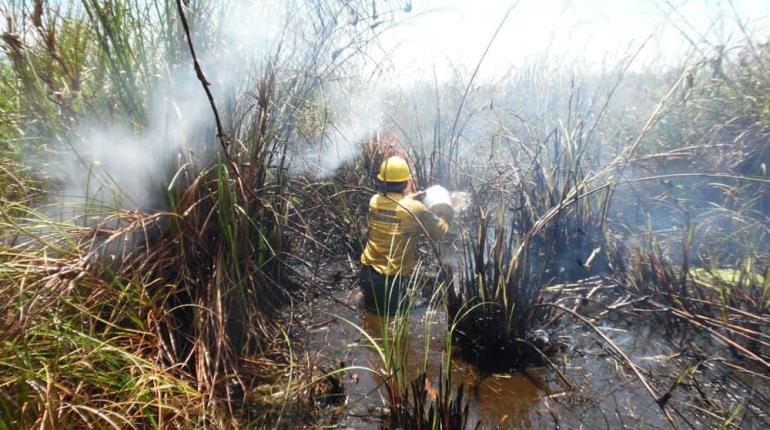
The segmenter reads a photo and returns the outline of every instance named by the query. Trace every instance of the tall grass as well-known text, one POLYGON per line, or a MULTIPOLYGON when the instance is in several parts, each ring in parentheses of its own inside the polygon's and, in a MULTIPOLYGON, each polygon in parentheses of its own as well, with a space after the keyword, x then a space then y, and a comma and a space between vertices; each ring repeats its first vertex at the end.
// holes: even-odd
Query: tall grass
MULTIPOLYGON (((88 239, 90 231, 70 224, 38 222, 24 227, 33 230, 49 229, 49 233, 21 238, 18 245, 2 244, 2 288, 3 304, 2 359, 0 363, 0 383, 3 387, 0 403, 4 428, 46 427, 50 428, 79 427, 89 424, 102 427, 132 427, 141 422, 160 427, 171 425, 183 427, 201 425, 214 417, 205 411, 203 394, 177 369, 164 366, 152 356, 158 352, 158 340, 150 325, 155 317, 147 291, 136 282, 105 281, 103 268, 93 261, 87 262, 82 244, 64 243, 56 240, 63 233, 88 239), (47 252, 39 252, 40 244, 50 245, 47 252)), ((6 218, 1 225, 4 232, 16 229, 6 218)), ((23 220, 24 216, 17 216, 15 221, 23 220)))
POLYGON ((667 143, 666 149, 650 144, 645 150, 661 152, 652 165, 645 156, 638 163, 650 177, 660 177, 660 183, 644 185, 651 207, 647 230, 642 232, 644 250, 635 252, 633 260, 634 269, 628 272, 633 286, 649 292, 661 302, 699 314, 716 316, 730 307, 758 315, 766 313, 764 290, 765 261, 770 250, 767 246, 768 225, 767 194, 767 177, 768 119, 765 113, 767 78, 760 71, 767 68, 770 56, 765 46, 750 39, 731 50, 716 49, 710 61, 701 63, 689 73, 680 104, 671 110, 668 122, 657 126, 655 143, 667 143), (661 227, 664 215, 680 224, 668 235, 655 234, 654 229, 661 227), (676 140, 666 138, 676 132, 676 140))
MULTIPOLYGON (((373 349, 377 358, 368 371, 373 373, 380 381, 384 392, 383 400, 387 412, 383 423, 385 428, 444 429, 466 429, 469 425, 469 405, 466 395, 467 389, 463 381, 455 385, 452 378, 452 362, 451 337, 447 336, 439 375, 428 375, 428 358, 431 339, 435 336, 432 331, 434 312, 441 306, 446 286, 441 284, 433 288, 425 315, 423 337, 425 341, 422 359, 415 369, 410 363, 409 338, 416 335, 411 328, 414 323, 414 307, 423 290, 431 287, 431 281, 420 274, 421 265, 418 264, 414 273, 402 286, 406 291, 402 298, 390 297, 399 302, 392 315, 386 313, 379 318, 379 326, 371 333, 347 320, 366 340, 364 346, 373 349), (432 381, 438 379, 437 387, 432 381)), ((479 428, 482 423, 476 423, 474 428, 479 428)))
MULTIPOLYGON (((18 194, 29 183, 21 159, 3 169, 2 258, 2 361, 0 367, 2 424, 7 428, 46 427, 235 427, 285 409, 272 401, 272 393, 255 392, 254 387, 283 380, 282 368, 290 365, 280 345, 282 334, 274 325, 272 315, 290 296, 294 283, 287 277, 286 262, 292 239, 287 232, 299 230, 291 216, 287 153, 300 100, 323 78, 343 67, 328 56, 336 35, 347 31, 344 23, 336 24, 336 15, 343 12, 365 17, 371 5, 330 2, 301 3, 305 14, 329 22, 321 27, 310 26, 296 31, 317 31, 308 50, 299 49, 286 59, 276 56, 256 70, 250 69, 233 97, 218 93, 213 107, 222 115, 221 146, 212 132, 214 121, 187 125, 198 134, 183 144, 197 151, 180 151, 171 157, 158 153, 165 169, 148 189, 153 206, 130 212, 94 197, 71 211, 28 207, 18 194)), ((192 32, 184 34, 173 2, 73 2, 56 8, 39 2, 10 6, 7 31, 4 35, 3 90, 16 104, 3 110, 16 117, 15 128, 1 130, 28 155, 49 144, 57 154, 72 150, 66 143, 83 121, 122 122, 138 134, 156 120, 153 91, 191 74, 171 71, 192 70, 186 37, 203 52, 219 47, 220 35, 215 33, 219 9, 227 5, 183 4, 192 32)), ((136 150, 152 151, 161 149, 147 146, 136 150)), ((57 198, 40 193, 38 199, 57 198)))
MULTIPOLYGON (((216 132, 211 111, 202 122, 168 110, 189 126, 183 149, 161 157, 162 171, 146 191, 152 204, 130 210, 96 192, 62 210, 57 193, 67 179, 50 177, 49 166, 62 154, 71 154, 84 122, 121 123, 136 136, 155 125, 155 91, 192 75, 188 40, 202 54, 216 54, 225 36, 217 32, 229 3, 153 1, 94 1, 47 3, 39 0, 1 6, 8 19, 1 39, 5 55, 0 61, 0 397, 0 424, 5 428, 258 426, 284 414, 291 393, 301 394, 316 378, 295 385, 296 356, 271 318, 302 284, 297 264, 319 269, 326 256, 361 252, 366 203, 381 156, 388 155, 377 139, 364 143, 359 160, 321 181, 289 176, 290 160, 305 145, 317 144, 329 127, 324 111, 313 103, 325 78, 351 78, 363 57, 356 56, 378 35, 386 16, 401 3, 330 0, 296 3, 298 16, 307 17, 281 51, 252 61, 237 85, 221 90, 203 60, 200 83, 213 88, 212 105, 220 119, 216 132), (182 31, 176 5, 188 16, 191 33, 182 31)), ((673 77, 636 75, 631 82, 665 95, 644 119, 633 118, 613 103, 627 75, 625 62, 588 97, 587 86, 565 78, 554 91, 550 72, 534 65, 501 85, 471 91, 468 82, 423 86, 410 106, 394 103, 393 124, 411 158, 420 187, 436 181, 470 190, 475 206, 464 221, 457 289, 445 287, 450 339, 438 390, 424 374, 407 373, 403 347, 414 297, 406 301, 395 319, 385 319, 378 337, 366 334, 379 359, 391 427, 466 428, 468 397, 451 382, 452 347, 485 370, 523 369, 545 357, 534 333, 561 308, 546 305, 564 293, 545 298, 545 286, 609 273, 637 303, 635 310, 656 316, 670 336, 701 356, 714 352, 702 344, 704 338, 725 347, 720 361, 731 377, 767 379, 770 341, 766 332, 770 294, 768 255, 770 100, 768 96, 770 47, 748 39, 740 49, 718 49, 673 77), (640 242, 648 246, 619 259, 617 238, 640 242), (630 222, 629 212, 648 222, 630 222)), ((747 413, 727 402, 716 414, 726 428, 747 413)), ((657 402, 664 411, 673 390, 684 386, 700 365, 688 369, 657 402)), ((84 159, 78 173, 87 172, 89 188, 111 189, 84 159)), ((750 411, 768 404, 759 394, 745 403, 750 411)), ((724 391, 738 399, 743 394, 728 387, 724 391)))
POLYGON ((758 383, 768 373, 768 340, 763 328, 767 321, 767 273, 768 249, 767 172, 767 117, 765 113, 767 78, 761 71, 766 69, 769 57, 765 45, 749 38, 730 48, 716 47, 690 69, 680 91, 680 100, 668 110, 665 120, 655 126, 650 139, 641 149, 644 154, 632 163, 637 175, 647 176, 632 186, 634 198, 643 213, 641 220, 622 227, 630 232, 628 262, 623 271, 616 274, 617 282, 641 301, 638 307, 648 321, 653 322, 690 357, 701 357, 694 361, 704 370, 682 373, 688 382, 676 381, 661 399, 664 405, 679 390, 692 393, 695 403, 711 411, 710 423, 715 427, 738 426, 767 421, 757 412, 766 406, 767 396, 763 390, 740 391, 758 383), (700 388, 718 378, 722 381, 706 392, 700 388), (740 399, 740 403, 716 399, 740 399))
MULTIPOLYGON (((540 361, 541 355, 530 340, 533 331, 548 318, 551 310, 542 306, 544 286, 555 283, 572 282, 606 272, 614 260, 614 244, 607 240, 607 213, 611 195, 608 191, 586 196, 576 201, 570 201, 576 190, 585 190, 584 185, 594 166, 584 164, 590 150, 590 129, 579 121, 573 130, 554 129, 540 143, 535 136, 510 162, 509 172, 475 186, 473 195, 478 222, 465 237, 459 276, 459 292, 449 291, 447 308, 450 318, 457 319, 456 343, 465 358, 488 370, 521 369, 540 361), (542 220, 552 212, 547 221, 542 220)), ((514 135, 506 135, 503 141, 509 143, 511 154, 516 154, 514 135)))

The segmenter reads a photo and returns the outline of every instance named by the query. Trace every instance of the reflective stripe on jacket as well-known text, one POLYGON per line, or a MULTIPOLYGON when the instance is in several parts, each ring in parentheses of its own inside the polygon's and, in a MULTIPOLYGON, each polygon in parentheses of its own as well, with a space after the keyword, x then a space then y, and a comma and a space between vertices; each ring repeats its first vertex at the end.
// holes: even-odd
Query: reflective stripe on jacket
POLYGON ((437 239, 447 233, 448 225, 446 221, 430 212, 424 204, 410 196, 397 193, 388 193, 387 195, 377 194, 370 198, 368 222, 368 241, 365 249, 361 257, 361 263, 372 268, 382 275, 409 275, 415 263, 416 236, 421 233, 426 233, 433 239, 437 239))

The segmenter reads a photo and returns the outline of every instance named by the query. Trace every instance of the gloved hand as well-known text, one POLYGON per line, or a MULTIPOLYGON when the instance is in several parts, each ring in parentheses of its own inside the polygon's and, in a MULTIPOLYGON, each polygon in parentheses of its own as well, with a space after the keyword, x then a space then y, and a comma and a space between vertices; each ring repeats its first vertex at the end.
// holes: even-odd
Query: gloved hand
POLYGON ((416 192, 415 192, 408 194, 408 198, 409 197, 416 200, 420 200, 420 201, 424 198, 426 194, 425 191, 418 191, 416 192))

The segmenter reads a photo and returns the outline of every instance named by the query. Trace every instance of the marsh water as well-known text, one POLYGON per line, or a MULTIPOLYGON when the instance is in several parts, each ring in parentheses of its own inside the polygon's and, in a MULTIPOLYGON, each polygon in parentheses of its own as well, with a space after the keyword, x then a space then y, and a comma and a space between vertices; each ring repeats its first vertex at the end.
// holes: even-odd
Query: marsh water
MULTIPOLYGON (((648 392, 619 365, 590 329, 565 318, 562 324, 552 331, 552 340, 561 345, 553 359, 560 371, 549 368, 531 368, 524 372, 484 374, 454 355, 451 368, 453 386, 464 384, 469 405, 469 423, 471 428, 479 421, 482 428, 614 428, 633 424, 633 428, 660 428, 668 425, 648 392)), ((356 282, 351 278, 348 282, 342 282, 327 298, 319 298, 307 312, 305 347, 309 354, 314 354, 326 369, 342 366, 354 367, 343 375, 344 400, 329 409, 324 421, 338 428, 376 429, 381 427, 383 414, 387 413, 384 388, 378 375, 362 368, 377 370, 383 368, 379 356, 359 328, 380 341, 385 319, 368 311, 363 307, 356 282)), ((425 367, 433 386, 437 387, 445 352, 446 317, 440 306, 435 309, 425 303, 417 304, 411 313, 408 338, 404 341, 407 378, 409 382, 425 367)), ((630 356, 632 360, 652 374, 665 371, 666 358, 673 355, 673 349, 658 336, 654 335, 647 329, 619 321, 613 324, 603 323, 599 328, 630 356)))

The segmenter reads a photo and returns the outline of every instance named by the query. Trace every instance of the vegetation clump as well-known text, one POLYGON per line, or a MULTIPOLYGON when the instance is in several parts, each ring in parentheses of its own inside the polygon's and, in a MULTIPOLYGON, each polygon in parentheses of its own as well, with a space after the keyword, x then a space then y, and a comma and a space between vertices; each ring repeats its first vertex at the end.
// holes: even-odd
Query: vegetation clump
POLYGON ((377 129, 350 126, 330 105, 333 98, 356 100, 344 85, 368 72, 369 48, 397 14, 412 7, 387 0, 312 0, 268 5, 266 15, 283 17, 270 43, 251 33, 258 20, 232 30, 229 19, 252 2, 116 1, 47 2, 37 0, 0 6, 5 18, 0 61, 0 428, 260 428, 310 424, 327 414, 341 426, 362 371, 377 383, 366 387, 387 410, 378 423, 387 428, 456 429, 498 424, 478 411, 484 377, 506 378, 541 365, 550 379, 536 388, 538 410, 517 424, 505 413, 498 425, 584 426, 579 410, 608 428, 648 419, 653 427, 769 428, 770 301, 770 45, 749 37, 732 47, 717 46, 667 72, 628 72, 638 52, 611 71, 583 77, 541 64, 510 73, 500 84, 475 82, 480 63, 470 78, 416 85, 408 95, 395 90, 385 98, 377 129), (416 275, 395 316, 378 319, 375 331, 314 305, 319 297, 359 316, 353 281, 366 232, 368 199, 382 190, 374 178, 381 161, 394 153, 409 159, 419 190, 437 182, 470 195, 471 207, 456 216, 448 240, 421 244, 416 275), (356 330, 337 352, 304 341, 341 320, 356 330), (324 319, 311 324, 294 312, 304 306, 324 319), (409 346, 416 335, 424 349, 416 367, 409 346), (346 140, 351 154, 327 154, 330 145, 346 140), (439 338, 439 366, 430 366, 431 342, 439 338), (656 341, 639 348, 636 339, 643 330, 656 341), (367 365, 349 361, 348 355, 374 357, 367 365), (426 329, 421 338, 411 330, 418 318, 426 329), (432 270, 442 273, 427 283, 423 276, 432 270))

